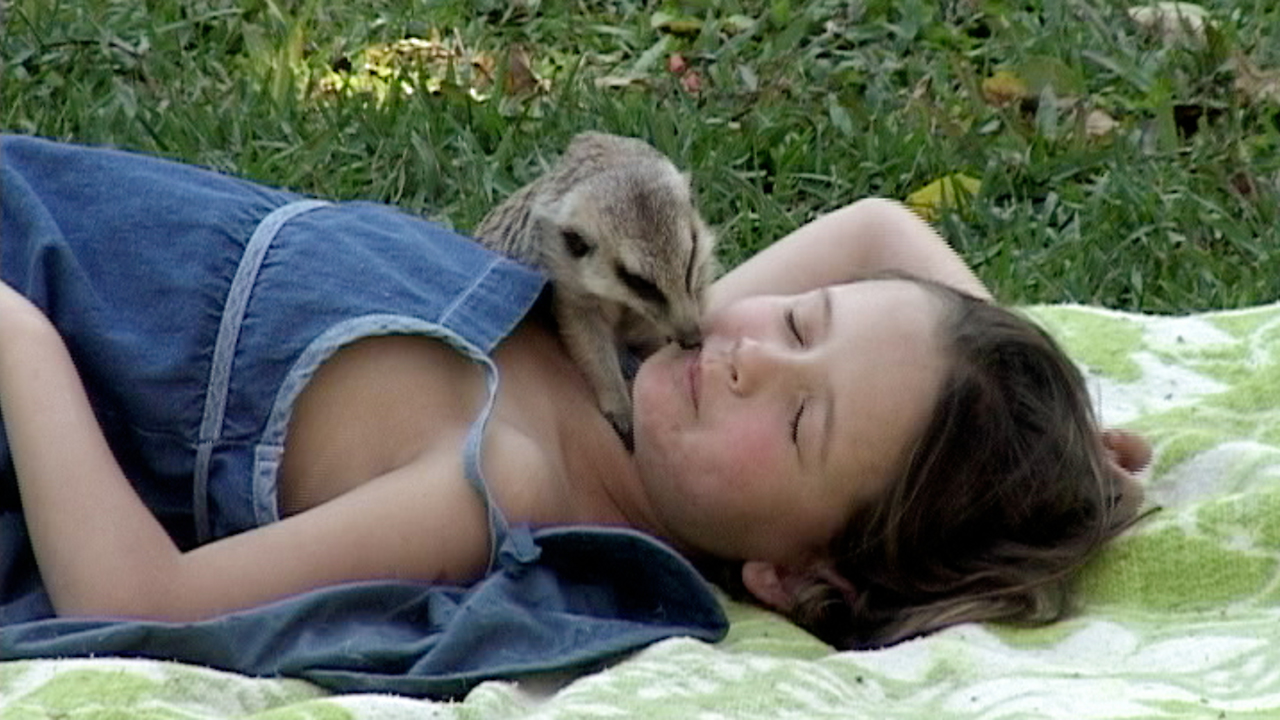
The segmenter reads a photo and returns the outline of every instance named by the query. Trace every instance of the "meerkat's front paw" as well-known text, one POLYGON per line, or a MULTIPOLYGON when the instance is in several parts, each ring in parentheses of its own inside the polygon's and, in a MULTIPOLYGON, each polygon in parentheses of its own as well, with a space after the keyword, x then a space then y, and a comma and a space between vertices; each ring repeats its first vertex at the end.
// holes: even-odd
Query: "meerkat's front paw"
POLYGON ((614 407, 606 407, 602 398, 602 411, 622 440, 628 451, 632 451, 634 447, 632 420, 632 412, 629 400, 620 405, 616 403, 609 403, 614 407))

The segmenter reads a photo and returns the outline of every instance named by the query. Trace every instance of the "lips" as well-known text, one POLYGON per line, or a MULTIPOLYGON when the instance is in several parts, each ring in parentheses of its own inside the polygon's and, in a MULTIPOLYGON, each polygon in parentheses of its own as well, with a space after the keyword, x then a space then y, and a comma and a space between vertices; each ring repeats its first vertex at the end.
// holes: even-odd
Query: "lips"
POLYGON ((696 414, 699 404, 701 373, 701 347, 694 347, 689 353, 686 365, 686 378, 688 386, 691 403, 696 414))

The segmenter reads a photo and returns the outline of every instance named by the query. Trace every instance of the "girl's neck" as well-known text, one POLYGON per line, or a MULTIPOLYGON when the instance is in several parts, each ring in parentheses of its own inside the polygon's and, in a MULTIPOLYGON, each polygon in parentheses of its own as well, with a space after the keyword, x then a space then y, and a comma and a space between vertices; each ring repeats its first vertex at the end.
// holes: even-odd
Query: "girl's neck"
POLYGON ((660 536, 660 528, 644 490, 634 459, 614 430, 599 412, 567 419, 561 434, 566 487, 581 523, 624 526, 660 536))
POLYGON ((540 506, 531 520, 538 524, 584 524, 622 526, 653 533, 657 529, 633 457, 599 409, 585 378, 553 333, 537 323, 525 322, 500 346, 495 356, 503 375, 502 386, 522 407, 517 422, 525 427, 524 432, 543 448, 551 468, 545 480, 554 484, 545 488, 533 502, 540 506))

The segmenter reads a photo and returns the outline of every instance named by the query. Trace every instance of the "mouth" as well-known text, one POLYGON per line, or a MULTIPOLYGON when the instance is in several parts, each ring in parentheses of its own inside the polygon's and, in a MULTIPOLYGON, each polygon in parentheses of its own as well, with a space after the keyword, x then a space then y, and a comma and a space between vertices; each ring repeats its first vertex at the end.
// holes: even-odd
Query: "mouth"
POLYGON ((701 370, 701 347, 695 347, 689 351, 686 367, 686 379, 690 398, 695 414, 697 413, 699 405, 701 370))

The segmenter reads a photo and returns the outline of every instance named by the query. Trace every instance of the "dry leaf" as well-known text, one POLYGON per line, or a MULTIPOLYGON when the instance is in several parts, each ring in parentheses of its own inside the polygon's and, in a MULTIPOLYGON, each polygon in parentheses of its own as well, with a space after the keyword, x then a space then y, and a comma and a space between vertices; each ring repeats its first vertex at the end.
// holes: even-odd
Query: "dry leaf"
POLYGON ((491 54, 484 52, 477 52, 471 56, 471 63, 473 68, 479 77, 483 78, 486 84, 491 83, 493 80, 496 63, 494 58, 491 54))
POLYGON ((1266 71, 1259 68, 1247 57, 1242 54, 1237 54, 1232 61, 1236 74, 1234 85, 1237 92, 1250 103, 1270 103, 1280 105, 1280 73, 1274 70, 1266 71))
POLYGON ((982 82, 982 94, 988 104, 999 107, 1004 107, 1020 102, 1025 98, 1031 97, 1026 82, 1010 70, 1000 70, 982 82))
POLYGON ((432 30, 428 38, 414 37, 368 46, 358 53, 356 60, 346 59, 318 81, 313 92, 315 97, 326 98, 364 96, 380 105, 393 95, 407 96, 421 90, 434 94, 444 92, 463 92, 476 101, 488 99, 485 90, 493 83, 493 58, 485 53, 470 53, 457 34, 448 39, 442 39, 438 31, 432 30))
POLYGON ((702 89, 702 78, 700 74, 697 70, 689 70, 682 75, 680 79, 681 85, 685 91, 691 94, 698 94, 702 89))
POLYGON ((539 81, 532 69, 530 54, 526 47, 518 43, 512 45, 508 48, 507 61, 507 71, 505 76, 504 89, 507 95, 513 95, 528 92, 533 92, 539 90, 539 81))
POLYGON ((698 35, 702 29, 702 21, 691 17, 677 16, 670 13, 659 11, 650 18, 650 26, 654 29, 674 35, 687 36, 698 35))
POLYGON ((1156 34, 1168 43, 1187 41, 1202 43, 1206 40, 1206 28, 1214 26, 1207 10, 1197 4, 1181 2, 1160 2, 1150 5, 1133 7, 1128 10, 1129 17, 1140 27, 1149 32, 1156 34))
POLYGON ((930 222, 937 220, 944 211, 961 206, 962 202, 977 194, 981 188, 981 181, 962 173, 955 173, 937 179, 907 196, 905 203, 930 222))
POLYGON ((1090 111, 1085 120, 1085 126, 1086 134, 1090 137, 1096 138, 1108 135, 1118 127, 1119 123, 1107 113, 1104 111, 1095 109, 1090 111))
POLYGON ((646 79, 640 76, 626 75, 613 75, 596 78, 594 81, 595 86, 599 88, 626 88, 634 86, 645 86, 647 83, 646 79))
POLYGON ((1241 170, 1233 174, 1229 179, 1231 188, 1245 198, 1252 198, 1256 196, 1258 192, 1256 184, 1252 177, 1247 171, 1241 170))

